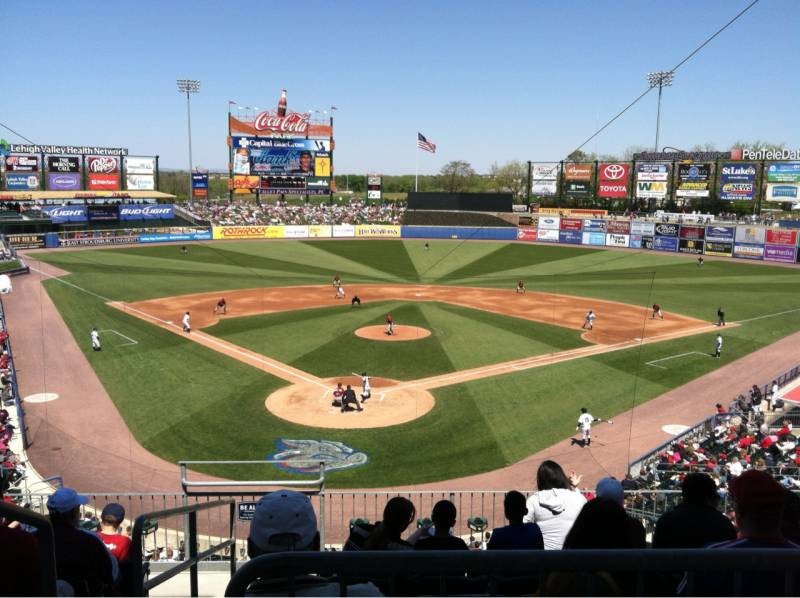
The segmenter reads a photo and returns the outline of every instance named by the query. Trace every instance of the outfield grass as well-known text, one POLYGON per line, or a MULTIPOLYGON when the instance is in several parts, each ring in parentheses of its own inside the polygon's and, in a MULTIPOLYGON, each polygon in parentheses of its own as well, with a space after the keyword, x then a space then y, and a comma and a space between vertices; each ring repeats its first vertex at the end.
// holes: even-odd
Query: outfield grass
MULTIPOLYGON (((485 379, 435 390, 436 408, 419 420, 387 429, 342 431, 302 427, 277 419, 263 409, 264 398, 285 382, 106 306, 102 299, 52 280, 44 285, 138 441, 164 459, 263 459, 281 438, 335 439, 371 455, 369 465, 330 475, 331 486, 347 487, 409 484, 477 473, 510 464, 571 434, 577 409, 588 402, 593 412, 608 418, 800 329, 800 311, 752 321, 727 330, 723 361, 693 355, 666 370, 645 366, 647 361, 690 351, 710 353, 714 334, 696 336, 485 379), (104 335, 104 352, 92 353, 87 336, 92 326, 115 330, 139 341, 136 346, 116 347, 113 335, 104 335)), ((718 306, 724 306, 731 322, 800 308, 800 271, 719 259, 699 268, 693 260, 671 255, 487 242, 432 242, 426 252, 421 241, 282 241, 278 242, 236 242, 191 245, 187 256, 180 256, 177 246, 44 253, 37 256, 72 273, 66 280, 104 298, 130 301, 205 291, 303 284, 329 284, 335 272, 346 282, 427 283, 511 288, 517 279, 524 279, 529 289, 602 298, 640 305, 661 304, 664 309, 711 321, 718 306)), ((571 331, 442 304, 388 302, 355 310, 343 307, 225 320, 211 332, 324 377, 368 368, 377 375, 403 379, 531 354, 567 348, 578 342, 571 331), (369 343, 367 353, 351 332, 358 320, 377 322, 389 307, 398 319, 433 329, 437 335, 414 343, 369 343)), ((211 469, 219 475, 252 475, 252 471, 211 469)))
POLYGON ((332 377, 365 370, 376 376, 399 380, 409 380, 589 345, 580 336, 581 331, 435 302, 405 303, 398 301, 375 302, 355 309, 348 306, 303 310, 221 320, 204 331, 317 376, 332 377), (432 331, 432 336, 416 341, 385 343, 355 337, 354 330, 367 325, 382 325, 385 313, 392 313, 396 324, 419 326, 432 331))

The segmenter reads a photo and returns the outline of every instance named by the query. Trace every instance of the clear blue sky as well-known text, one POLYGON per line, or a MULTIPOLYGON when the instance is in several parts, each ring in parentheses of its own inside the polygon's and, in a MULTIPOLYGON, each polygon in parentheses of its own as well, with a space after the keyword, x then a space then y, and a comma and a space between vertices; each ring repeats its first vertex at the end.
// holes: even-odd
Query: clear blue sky
MULTIPOLYGON (((632 0, 462 1, 335 1, 277 2, 238 0, 155 1, 1 0, 0 19, 4 51, 0 90, 0 120, 38 143, 90 144, 128 147, 133 154, 160 154, 162 167, 187 167, 186 99, 176 91, 175 78, 200 78, 203 89, 192 98, 194 165, 226 168, 227 100, 262 107, 276 105, 280 88, 288 88, 289 108, 302 111, 337 106, 335 167, 338 173, 413 173, 417 130, 439 145, 437 154, 420 154, 420 173, 433 173, 450 160, 465 159, 482 173, 494 162, 561 159, 646 87, 646 72, 671 68, 706 37, 747 4, 748 0, 675 0, 667 2, 632 0)), ((661 144, 684 148, 711 141, 724 150, 737 139, 783 142, 794 148, 800 145, 797 106, 800 90, 797 68, 800 44, 797 0, 763 0, 677 72, 674 86, 664 91, 661 144)), ((652 93, 584 149, 601 153, 622 152, 627 146, 654 144, 656 93, 652 93)), ((0 129, 0 138, 23 141, 0 129)))

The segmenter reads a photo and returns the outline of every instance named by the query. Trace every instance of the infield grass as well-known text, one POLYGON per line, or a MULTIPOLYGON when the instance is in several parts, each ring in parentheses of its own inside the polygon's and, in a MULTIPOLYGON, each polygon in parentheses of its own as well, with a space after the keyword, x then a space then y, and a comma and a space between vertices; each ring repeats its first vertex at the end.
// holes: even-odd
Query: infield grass
MULTIPOLYGON (((369 465, 329 475, 332 487, 388 486, 446 479, 494 469, 514 462, 571 434, 577 409, 586 403, 597 416, 611 417, 800 329, 800 271, 734 261, 707 261, 702 268, 683 256, 502 243, 431 241, 427 252, 422 241, 282 241, 278 242, 229 242, 189 246, 189 255, 181 256, 176 246, 43 253, 36 256, 71 273, 65 280, 101 297, 49 280, 45 287, 136 438, 151 451, 171 461, 182 459, 263 459, 281 438, 335 439, 370 455, 369 465), (726 329, 723 360, 693 354, 661 370, 645 363, 686 352, 711 353, 714 334, 699 335, 433 390, 437 402, 430 414, 408 424, 373 430, 334 430, 303 427, 275 418, 264 409, 264 397, 286 383, 105 305, 103 298, 129 301, 207 291, 302 284, 329 284, 335 272, 350 282, 405 282, 510 288, 522 277, 530 289, 606 299, 639 305, 661 304, 667 314, 676 312, 712 321, 717 308, 723 305, 730 321, 769 316, 726 329), (92 353, 87 336, 92 326, 115 330, 137 340, 138 345, 117 347, 114 337, 106 335, 104 352, 92 353)), ((334 376, 368 367, 376 375, 403 379, 500 360, 569 347, 575 340, 572 332, 483 312, 439 304, 388 302, 355 310, 343 307, 225 320, 211 332, 319 375, 334 376), (396 318, 435 330, 430 340, 411 343, 370 343, 366 354, 351 332, 355 323, 377 323, 389 307, 396 318)), ((250 470, 212 469, 208 472, 227 476, 254 475, 250 470)))

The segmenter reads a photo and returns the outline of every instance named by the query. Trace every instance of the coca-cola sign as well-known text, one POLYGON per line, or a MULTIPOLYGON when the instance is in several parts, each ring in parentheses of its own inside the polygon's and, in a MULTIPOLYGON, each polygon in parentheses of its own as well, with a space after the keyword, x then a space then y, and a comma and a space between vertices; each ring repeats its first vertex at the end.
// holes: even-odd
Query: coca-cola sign
POLYGON ((308 121, 309 115, 295 112, 288 113, 284 116, 277 116, 274 112, 264 111, 257 115, 254 121, 254 128, 258 131, 267 131, 275 133, 288 134, 306 134, 308 127, 308 121))
POLYGON ((87 170, 89 173, 102 174, 115 174, 119 172, 119 160, 117 157, 105 156, 91 156, 87 158, 86 165, 87 170))

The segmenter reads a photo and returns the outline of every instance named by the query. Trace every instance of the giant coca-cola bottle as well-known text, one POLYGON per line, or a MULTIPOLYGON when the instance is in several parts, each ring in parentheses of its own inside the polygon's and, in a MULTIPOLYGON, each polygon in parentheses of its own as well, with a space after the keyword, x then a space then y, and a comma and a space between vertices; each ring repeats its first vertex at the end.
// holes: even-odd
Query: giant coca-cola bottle
POLYGON ((287 93, 286 89, 282 89, 277 109, 277 117, 283 117, 286 115, 287 105, 287 93))

